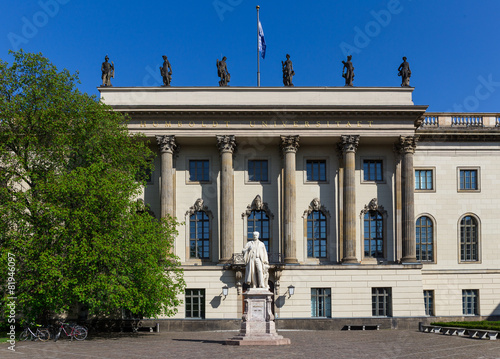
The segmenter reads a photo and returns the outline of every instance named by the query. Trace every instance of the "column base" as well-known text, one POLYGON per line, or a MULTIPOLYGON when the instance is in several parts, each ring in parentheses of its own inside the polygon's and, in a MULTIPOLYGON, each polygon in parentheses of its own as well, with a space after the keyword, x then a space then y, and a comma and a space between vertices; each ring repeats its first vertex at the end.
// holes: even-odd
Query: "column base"
POLYGON ((417 257, 405 257, 401 259, 401 264, 417 264, 421 263, 415 258, 417 257))
POLYGON ((228 259, 220 259, 218 263, 221 264, 225 264, 232 263, 232 258, 228 259))
POLYGON ((347 257, 342 259, 342 264, 360 264, 356 257, 347 257))
POLYGON ((295 258, 285 258, 284 261, 285 264, 299 264, 298 260, 295 258))

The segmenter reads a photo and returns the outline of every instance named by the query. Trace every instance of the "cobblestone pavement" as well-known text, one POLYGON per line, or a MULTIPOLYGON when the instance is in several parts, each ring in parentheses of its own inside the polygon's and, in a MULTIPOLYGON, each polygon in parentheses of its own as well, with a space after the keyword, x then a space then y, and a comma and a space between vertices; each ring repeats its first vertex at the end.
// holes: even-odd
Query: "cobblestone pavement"
POLYGON ((441 358, 466 359, 500 359, 500 341, 482 340, 405 330, 382 330, 372 331, 280 331, 281 335, 292 340, 289 346, 267 346, 241 347, 224 345, 224 340, 233 336, 237 332, 183 332, 131 334, 118 334, 108 337, 93 337, 81 342, 66 340, 43 342, 16 342, 15 353, 7 349, 8 343, 0 343, 0 359, 18 358, 75 358, 79 359, 96 358, 106 359, 117 358, 171 358, 175 359, 190 358, 230 359, 247 358, 281 358, 305 358, 309 359, 322 358, 358 359, 369 358, 373 359, 380 358, 436 359, 441 358))

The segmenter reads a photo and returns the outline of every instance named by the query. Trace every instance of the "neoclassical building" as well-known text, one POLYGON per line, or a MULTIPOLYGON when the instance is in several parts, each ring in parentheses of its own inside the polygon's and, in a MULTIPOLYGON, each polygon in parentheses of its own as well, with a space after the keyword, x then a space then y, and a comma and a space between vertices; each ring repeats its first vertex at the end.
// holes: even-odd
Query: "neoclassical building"
POLYGON ((499 117, 495 114, 426 113, 427 106, 415 105, 412 100, 413 88, 299 88, 130 88, 100 87, 102 100, 116 110, 130 114, 129 131, 144 133, 156 153, 155 169, 143 193, 143 198, 157 217, 171 215, 181 222, 174 249, 182 264, 187 285, 183 298, 184 303, 175 318, 164 321, 187 327, 191 322, 214 329, 241 318, 245 286, 241 250, 254 231, 258 231, 268 250, 271 268, 269 284, 274 293, 274 310, 281 327, 301 327, 317 323, 377 322, 394 327, 397 321, 431 320, 435 317, 500 316, 500 191, 500 136, 499 117))

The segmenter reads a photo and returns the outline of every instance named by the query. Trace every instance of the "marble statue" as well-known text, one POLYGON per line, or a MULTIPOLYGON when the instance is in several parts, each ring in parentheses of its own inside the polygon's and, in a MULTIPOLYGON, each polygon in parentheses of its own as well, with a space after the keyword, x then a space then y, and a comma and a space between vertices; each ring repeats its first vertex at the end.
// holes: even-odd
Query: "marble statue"
POLYGON ((253 240, 248 242, 242 251, 246 265, 245 282, 252 288, 261 288, 268 289, 269 267, 268 255, 264 243, 259 240, 259 232, 253 232, 253 240))
POLYGON ((109 58, 106 54, 105 59, 105 60, 102 64, 101 68, 102 74, 102 86, 112 86, 111 82, 111 78, 114 78, 114 64, 112 61, 111 64, 108 62, 109 58))
POLYGON ((164 61, 162 67, 160 67, 160 71, 163 81, 164 86, 170 86, 171 81, 172 77, 172 69, 170 64, 166 55, 163 55, 162 57, 164 61))
POLYGON ((290 56, 288 53, 286 56, 286 61, 282 61, 283 81, 284 86, 290 87, 294 86, 292 82, 293 77, 295 74, 293 67, 292 61, 290 60, 290 56))
POLYGON ((347 58, 347 61, 342 61, 343 65, 344 64, 342 72, 342 77, 345 78, 345 86, 353 86, 354 73, 354 69, 353 65, 351 61, 352 57, 350 54, 347 58))
POLYGON ((408 59, 405 57, 403 57, 403 63, 399 66, 398 71, 398 76, 402 76, 402 82, 401 87, 409 87, 410 85, 411 70, 410 69, 409 64, 406 60, 408 59))
POLYGON ((218 76, 220 77, 219 85, 220 87, 229 86, 228 84, 230 81, 230 75, 227 69, 227 65, 226 62, 227 58, 224 56, 220 62, 217 58, 216 66, 217 65, 218 76))

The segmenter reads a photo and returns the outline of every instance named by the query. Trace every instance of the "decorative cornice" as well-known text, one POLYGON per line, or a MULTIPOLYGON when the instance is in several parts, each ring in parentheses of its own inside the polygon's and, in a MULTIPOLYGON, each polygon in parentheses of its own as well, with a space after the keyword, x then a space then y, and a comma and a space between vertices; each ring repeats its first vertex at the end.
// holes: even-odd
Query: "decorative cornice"
POLYGON ((400 151, 402 151, 402 153, 414 153, 416 148, 417 137, 415 136, 400 136, 399 141, 400 151))
POLYGON ((208 207, 204 205, 204 201, 202 198, 198 198, 194 204, 194 205, 189 208, 185 215, 188 216, 192 215, 196 212, 202 211, 203 212, 204 212, 211 217, 212 217, 212 214, 210 210, 208 210, 208 207))
POLYGON ((376 211, 382 214, 382 215, 386 215, 387 213, 383 206, 379 205, 378 204, 377 198, 373 198, 369 203, 369 204, 364 206, 364 208, 361 212, 360 215, 362 216, 371 211, 376 211))
POLYGON ((160 151, 163 153, 167 152, 173 154, 179 150, 180 148, 176 142, 175 137, 175 135, 156 135, 156 137, 157 143, 160 148, 160 151))
POLYGON ((302 218, 306 218, 308 216, 314 211, 319 211, 326 215, 330 218, 330 214, 329 212, 324 205, 321 204, 319 198, 314 198, 311 202, 306 211, 304 211, 302 218))
POLYGON ((358 148, 360 136, 358 135, 342 135, 341 137, 341 141, 339 145, 339 150, 343 152, 341 153, 352 152, 356 152, 357 148, 358 148))
POLYGON ((279 137, 281 137, 280 148, 283 154, 292 152, 296 153, 299 147, 299 135, 284 136, 282 135, 279 137))
POLYGON ((234 153, 236 149, 236 145, 235 136, 233 135, 216 135, 217 141, 217 146, 221 154, 224 153, 234 153))
POLYGON ((264 211, 270 219, 274 219, 274 216, 268 207, 268 203, 262 202, 261 196, 257 195, 254 199, 250 205, 248 205, 246 211, 242 213, 242 218, 248 217, 250 215, 252 211, 264 211))

